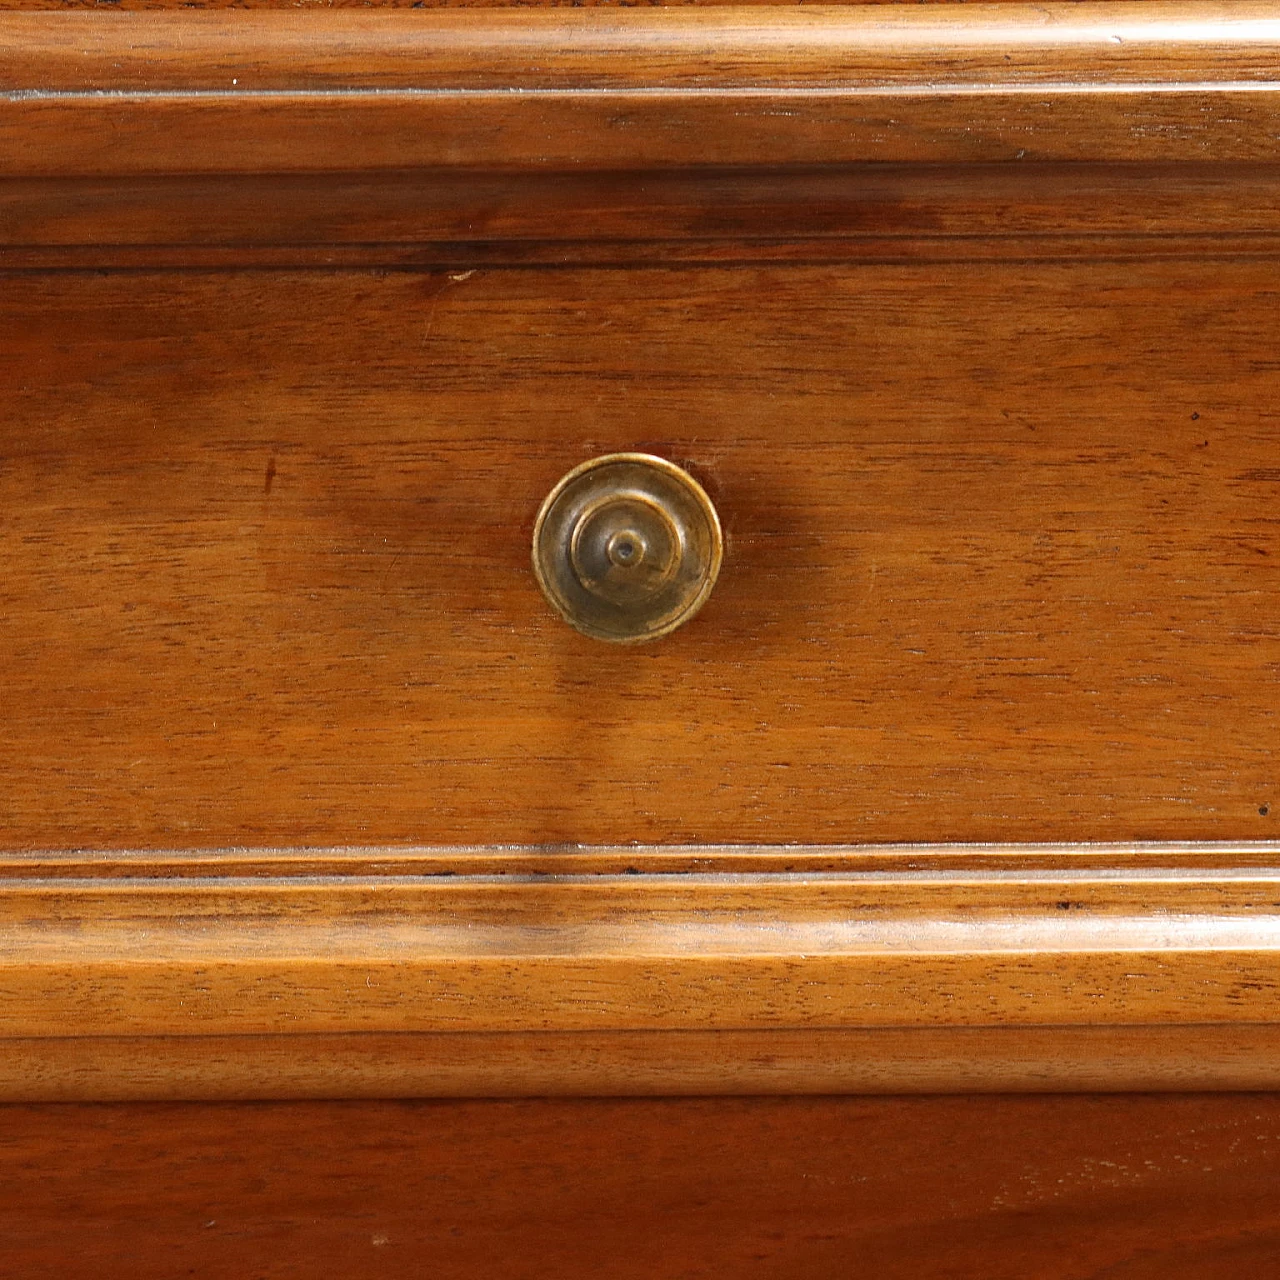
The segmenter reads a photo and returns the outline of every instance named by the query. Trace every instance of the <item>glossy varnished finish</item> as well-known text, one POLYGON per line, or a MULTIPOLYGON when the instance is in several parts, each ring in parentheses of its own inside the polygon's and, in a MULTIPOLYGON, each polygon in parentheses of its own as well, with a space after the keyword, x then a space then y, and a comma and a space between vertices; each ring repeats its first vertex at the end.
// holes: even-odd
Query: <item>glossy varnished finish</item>
POLYGON ((546 1280, 580 1276, 840 1280, 854 1274, 909 1280, 1120 1277, 1124 1280, 1235 1280, 1243 1274, 1270 1274, 1280 1256, 1280 1102, 1273 1096, 1206 1097, 825 1099, 423 1103, 8 1108, 0 1115, 0 1263, 9 1274, 63 1280, 127 1274, 146 1280, 180 1274, 285 1277, 493 1277, 546 1280))
MULTIPOLYGON (((1168 891, 1159 854, 1078 853, 1102 875, 1143 870, 1133 909, 1090 922, 1101 890, 1074 884, 1029 913, 1025 897, 976 889, 953 877, 894 924, 900 942, 964 926, 934 957, 951 1002, 930 1003, 919 960, 826 945, 813 927, 866 928, 828 883, 768 880, 778 869, 857 872, 835 845, 949 839, 1254 839, 1271 835, 1273 709, 1263 691, 1277 662, 1269 580, 1277 171, 1242 163, 1268 152, 1276 21, 1261 7, 1138 7, 603 15, 68 19, 10 14, 3 157, 7 431, 2 453, 7 720, 0 844, 36 857, 4 868, 14 915, 12 1037, 35 1040, 70 1022, 97 1037, 167 1036, 179 1021, 201 1036, 275 1034, 282 1008, 308 1035, 562 1032, 871 1030, 911 1009, 950 1027, 1271 1025, 1266 858, 1217 852, 1168 891), (584 456, 638 448, 689 468, 723 511, 728 546, 722 583, 704 615, 641 659, 601 652, 549 618, 526 560, 530 526, 549 485, 584 456), (290 846, 381 847, 374 860, 436 872, 557 866, 555 848, 636 841, 626 871, 733 868, 758 877, 751 892, 652 884, 493 888, 472 941, 439 932, 465 899, 344 867, 324 892, 306 883, 355 853, 288 866, 290 846), (572 992, 583 937, 616 985, 585 1020, 572 992), (788 854, 699 854, 701 841, 810 843, 788 854), (739 910, 776 937, 761 951, 722 930, 739 910), (691 940, 688 972, 663 971, 672 927, 691 940), (1137 909, 1148 889, 1182 923, 1169 930, 1137 909), (706 978, 738 984, 739 1001, 702 999, 706 978), (1232 895, 1248 882, 1252 917, 1231 923, 1232 895), (501 998, 506 978, 527 968, 524 1003, 501 998), (434 1001, 432 983, 458 980, 461 1004, 434 1001), (791 984, 793 960, 832 1000, 791 984), (641 998, 671 980, 673 1002, 641 998)), ((993 866, 1006 854, 879 853, 881 869, 993 866)))
POLYGON ((1063 260, 1276 255, 1280 228, 1280 166, 1205 161, 1193 164, 882 165, 544 173, 403 171, 368 174, 172 176, 145 179, 14 179, 0 183, 0 263, 15 268, 91 267, 414 266, 453 269, 501 265, 665 265, 761 262, 1063 260))
POLYGON ((718 516, 704 490, 688 472, 653 454, 620 453, 590 459, 563 476, 544 501, 533 527, 532 570, 551 606, 579 632, 608 643, 643 643, 659 639, 694 618, 712 591, 723 559, 723 538, 718 516))
POLYGON ((9 421, 4 439, 6 735, 0 824, 7 847, 429 842, 788 841, 1268 837, 1276 795, 1271 677, 1280 653, 1274 617, 1274 406, 1280 398, 1270 339, 1277 271, 1272 258, 887 264, 698 269, 13 275, 3 295, 9 421), (643 654, 602 651, 549 615, 528 564, 528 539, 539 502, 569 466, 596 453, 637 447, 689 465, 708 487, 725 523, 727 551, 718 589, 696 621, 643 654))
POLYGON ((1267 1024, 1280 1021, 1275 973, 1280 891, 1275 873, 1074 872, 757 877, 633 876, 415 879, 352 875, 332 883, 303 876, 278 881, 221 879, 9 881, 0 956, 9 980, 2 1024, 7 1035, 54 1037, 73 1024, 84 1035, 240 1034, 429 1031, 485 1032, 1005 1026, 1267 1024))
POLYGON ((0 177, 142 178, 177 173, 228 174, 362 172, 438 167, 579 170, 857 163, 1108 162, 1271 162, 1280 95, 1272 76, 1280 22, 1266 6, 1178 3, 1081 6, 871 7, 652 9, 634 12, 346 14, 0 14, 0 31, 13 50, 0 77, 0 177))
POLYGON ((1273 5, 1255 0, 1121 0, 1111 3, 1059 3, 952 5, 652 6, 583 13, 571 8, 513 13, 449 10, 401 14, 346 10, 211 14, 13 12, 2 20, 12 50, 0 72, 0 90, 7 94, 221 92, 231 97, 281 90, 703 90, 864 89, 904 84, 915 91, 961 86, 988 92, 1001 86, 1044 87, 1049 97, 1068 86, 1133 87, 1163 80, 1187 88, 1245 82, 1267 88, 1280 46, 1280 16, 1273 5))
POLYGON ((819 849, 690 851, 678 872, 671 851, 435 850, 141 855, 36 855, 4 859, 0 1099, 25 1101, 426 1096, 1234 1089, 1280 1086, 1280 991, 1276 978, 1280 899, 1274 847, 1112 849, 1110 865, 1079 865, 1071 849, 1006 848, 995 858, 979 849, 916 848, 868 855, 819 849))
POLYGON ((1276 795, 1275 297, 1280 290, 1279 17, 1268 5, 1130 5, 197 15, 0 13, 0 555, 0 1100, 0 1128, 0 1273, 17 1276, 683 1277, 1211 1280, 1273 1273, 1280 1258, 1278 1095, 1220 1092, 1280 1087, 1276 795), (576 635, 546 609, 527 559, 534 514, 552 483, 585 457, 640 449, 687 468, 710 492, 726 527, 724 573, 703 614, 657 645, 623 653, 576 635), (1035 838, 1076 846, 904 844, 1035 838))

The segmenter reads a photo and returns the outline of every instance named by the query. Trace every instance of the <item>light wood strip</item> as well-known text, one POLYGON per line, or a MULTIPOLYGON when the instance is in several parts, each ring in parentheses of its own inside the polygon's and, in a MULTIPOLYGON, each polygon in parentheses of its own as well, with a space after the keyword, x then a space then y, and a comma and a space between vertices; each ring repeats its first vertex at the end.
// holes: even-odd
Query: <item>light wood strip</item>
POLYGON ((0 950, 0 1035, 10 1039, 65 1036, 283 1034, 354 1032, 639 1031, 1280 1023, 1280 872, 1094 871, 1043 873, 966 872, 887 875, 527 878, 413 877, 10 881, 0 902, 5 917, 0 950))
POLYGON ((995 873, 993 884, 1083 878, 1096 891, 1103 882, 1145 894, 1152 880, 1138 873, 1155 873, 1161 883, 1183 894, 1195 881, 1265 885, 1280 866, 1280 842, 1240 841, 894 844, 692 844, 432 846, 162 849, 42 849, 0 851, 0 877, 6 882, 38 880, 47 893, 55 880, 159 882, 177 893, 189 879, 327 878, 426 877, 559 877, 632 876, 642 870, 670 889, 681 882, 673 877, 727 873, 771 877, 769 883, 784 883, 786 875, 861 876, 864 884, 873 886, 877 874, 908 876, 917 887, 951 882, 950 873, 995 873))
MULTIPOLYGON (((348 875, 333 876, 334 856, 301 851, 270 866, 259 853, 238 855, 245 875, 162 875, 155 857, 82 856, 78 878, 49 878, 58 859, 11 857, 0 908, 0 1098, 5 1101, 640 1094, 1256 1089, 1280 1085, 1280 869, 1207 866, 1230 850, 1207 848, 1199 869, 1188 845, 1162 869, 1139 865, 1114 848, 1111 868, 1041 864, 1012 869, 861 870, 823 874, 597 875, 406 875, 392 854, 346 855, 348 875)), ((1005 851, 1034 863, 1035 850, 1005 851)))
POLYGON ((1270 3, 1181 0, 1176 3, 909 5, 573 10, 511 13, 437 9, 417 12, 101 13, 11 13, 0 22, 10 53, 0 70, 0 92, 210 90, 237 93, 286 89, 692 89, 958 85, 1107 84, 1219 80, 1270 81, 1280 50, 1280 15, 1270 3))

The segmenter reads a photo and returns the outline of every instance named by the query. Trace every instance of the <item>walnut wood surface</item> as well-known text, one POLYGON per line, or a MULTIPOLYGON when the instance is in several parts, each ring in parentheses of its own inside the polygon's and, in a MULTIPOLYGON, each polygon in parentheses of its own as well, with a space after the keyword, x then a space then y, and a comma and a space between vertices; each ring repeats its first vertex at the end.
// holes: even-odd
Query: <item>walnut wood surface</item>
POLYGON ((762 1099, 4 1108, 0 1113, 0 1267, 31 1280, 132 1276, 377 1277, 656 1280, 731 1276, 749 1280, 832 1280, 873 1275, 893 1280, 1085 1280, 1229 1280, 1273 1273, 1280 1258, 1280 1101, 1275 1096, 1191 1097, 762 1099))
POLYGON ((1277 253, 1280 240, 1280 166, 1207 162, 1194 164, 1071 164, 932 166, 837 166, 642 172, 516 174, 498 171, 395 171, 390 173, 81 179, 15 179, 0 183, 0 264, 18 267, 333 265, 340 264, 429 266, 608 263, 622 265, 686 262, 916 260, 1236 256, 1277 253))
POLYGON ((366 1032, 239 1035, 64 1035, 0 1040, 0 1100, 6 1103, 165 1100, 211 1101, 404 1098, 943 1094, 1237 1091, 1280 1089, 1280 1028, 1273 1024, 1190 1024, 1175 1026, 944 1027, 687 1031, 366 1032))
POLYGON ((1270 82, 1280 49, 1280 15, 1274 5, 1253 0, 1175 0, 1171 3, 1129 2, 922 6, 909 4, 835 7, 622 9, 611 12, 428 13, 272 12, 228 16, 187 12, 166 14, 14 13, 2 22, 12 52, 0 69, 0 93, 211 91, 244 95, 273 90, 417 90, 786 89, 967 86, 987 91, 996 86, 1144 85, 1156 80, 1189 84, 1270 82))
POLYGON ((0 104, 0 177, 32 177, 383 170, 465 164, 479 167, 596 169, 799 164, 908 163, 928 164, 1037 161, 1196 162, 1209 158, 1250 163, 1274 163, 1272 139, 1280 121, 1280 86, 1226 84, 1181 87, 1062 87, 1058 89, 915 89, 819 90, 637 91, 632 95, 558 89, 516 94, 501 89, 451 92, 375 91, 238 94, 16 96, 0 104))
POLYGON ((0 378, 9 418, 0 448, 0 640, 6 660, 0 847, 25 854, 4 866, 5 1097, 226 1097, 431 1091, 1224 1087, 1275 1084, 1275 897, 1269 847, 1059 859, 997 851, 836 851, 848 841, 1264 839, 1274 804, 1273 460, 1277 23, 1263 7, 1100 9, 377 17, 133 20, 9 15, 0 143, 5 261, 0 378), (660 647, 622 653, 581 639, 549 615, 527 569, 529 523, 550 483, 589 454, 637 447, 688 465, 713 492, 729 535, 726 570, 706 614, 660 647), (482 861, 509 873, 591 867, 591 877, 474 879, 482 861), (819 844, 807 850, 699 851, 703 841, 819 844))
POLYGON ((0 303, 8 421, 0 452, 6 562, 0 592, 7 681, 0 839, 7 848, 338 844, 1264 838, 1275 820, 1274 598, 1274 262, 1271 258, 662 268, 11 275, 0 303), (729 535, 724 574, 703 616, 663 644, 624 653, 574 635, 546 609, 527 565, 530 522, 553 481, 584 457, 634 447, 685 462, 710 486, 729 535))
POLYGON ((1238 851, 1260 865, 1223 869, 1188 846, 1162 868, 1115 858, 1110 866, 1078 867, 1069 851, 1024 850, 1022 866, 964 866, 964 851, 901 853, 896 867, 814 871, 618 875, 601 869, 573 875, 552 850, 456 854, 452 874, 442 853, 400 854, 272 858, 265 852, 162 863, 112 855, 10 858, 0 906, 0 1098, 19 1100, 721 1093, 1239 1089, 1280 1086, 1279 889, 1273 848, 1238 851))
POLYGON ((397 878, 136 880, 8 881, 0 962, 9 978, 0 1029, 10 1037, 57 1036, 73 1025, 80 1035, 237 1034, 424 1031, 639 1030, 984 1026, 1260 1024, 1276 1022, 1276 872, 1149 872, 922 873, 777 877, 397 878))
POLYGON ((1272 77, 1280 24, 1266 6, 1185 3, 1046 7, 735 9, 499 13, 174 15, 66 13, 1 15, 0 32, 12 51, 0 82, 0 177, 32 177, 383 170, 432 166, 617 169, 701 165, 1023 161, 1271 161, 1280 94, 1272 77))
POLYGON ((206 1105, 0 1108, 0 1270, 13 1275, 741 1276, 1224 1277, 1276 1269, 1277 1102, 1273 1095, 207 1105, 209 1099, 579 1094, 1248 1089, 1279 1086, 1276 874, 1274 822, 1275 533, 1276 19, 1266 5, 576 14, 1 16, 0 291, 0 622, 5 724, 0 759, 0 1099, 206 1099, 206 1105), (644 447, 689 465, 712 489, 730 534, 725 576, 704 617, 659 648, 624 655, 581 640, 548 615, 527 571, 528 524, 549 484, 585 455, 644 447), (1217 839, 1213 846, 915 847, 885 841, 1217 839))

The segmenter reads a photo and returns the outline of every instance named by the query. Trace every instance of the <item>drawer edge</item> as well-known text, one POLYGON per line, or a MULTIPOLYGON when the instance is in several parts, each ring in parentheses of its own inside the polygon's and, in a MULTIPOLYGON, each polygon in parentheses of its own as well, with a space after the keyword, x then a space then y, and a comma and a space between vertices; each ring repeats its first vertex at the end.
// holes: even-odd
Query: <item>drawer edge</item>
POLYGON ((339 1099, 954 1094, 1163 1093, 1267 1091, 1280 1088, 1280 1027, 1271 1025, 1171 1027, 927 1028, 820 1031, 426 1033, 274 1036, 54 1037, 5 1040, 0 1055, 0 1103, 174 1101, 279 1101, 339 1099))
POLYGON ((1280 862, 1273 844, 1142 846, 916 846, 908 849, 647 851, 656 858, 701 860, 700 870, 626 872, 609 859, 644 863, 644 851, 460 850, 448 875, 449 851, 287 851, 192 855, 133 854, 6 855, 0 901, 0 1099, 16 1101, 268 1098, 1259 1089, 1280 1087, 1280 862))

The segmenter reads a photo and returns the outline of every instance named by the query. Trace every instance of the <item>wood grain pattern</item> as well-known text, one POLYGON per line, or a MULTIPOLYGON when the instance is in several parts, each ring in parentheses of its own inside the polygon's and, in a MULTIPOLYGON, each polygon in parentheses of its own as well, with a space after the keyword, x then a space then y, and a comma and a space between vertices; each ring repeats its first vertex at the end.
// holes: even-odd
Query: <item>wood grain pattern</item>
POLYGON ((1192 1097, 789 1099, 312 1104, 236 1106, 24 1107, 0 1111, 0 1263, 9 1274, 52 1280, 128 1273, 142 1280, 182 1273, 271 1277, 496 1277, 541 1280, 590 1275, 629 1280, 732 1276, 750 1280, 837 1280, 852 1275, 921 1280, 982 1276, 985 1280, 1072 1280, 1101 1276, 1133 1280, 1226 1280, 1273 1271, 1280 1257, 1280 1104, 1274 1096, 1192 1097))
POLYGON ((816 877, 613 877, 475 880, 458 876, 416 880, 348 876, 341 880, 11 881, 5 886, 0 964, 7 978, 0 1032, 8 1036, 230 1034, 426 1031, 645 1030, 955 1026, 1151 1025, 1277 1022, 1276 873, 1063 873, 1007 877, 994 872, 816 877))
POLYGON ((433 93, 405 91, 175 95, 53 95, 0 100, 0 177, 31 177, 383 170, 443 166, 600 169, 799 164, 1040 162, 1274 162, 1273 136, 1280 118, 1280 88, 1270 83, 1189 86, 1176 92, 1155 88, 1068 87, 1062 91, 869 89, 864 91, 765 90, 592 92, 550 90, 516 94, 498 89, 433 93))
POLYGON ((1174 0, 1170 3, 1105 3, 996 4, 963 6, 872 5, 700 9, 696 7, 587 11, 381 13, 377 12, 198 14, 14 13, 2 25, 12 51, 0 71, 0 93, 213 91, 242 94, 283 90, 698 90, 971 86, 986 91, 998 86, 1131 85, 1271 82, 1280 47, 1280 17, 1272 4, 1246 0, 1174 0))
POLYGON ((0 1100, 132 1100, 128 1106, 0 1107, 0 1271, 17 1276, 302 1275, 1071 1278, 1270 1275, 1279 1259, 1276 1096, 1014 1097, 1006 1091, 1280 1089, 1280 885, 1271 835, 1279 634, 1274 581, 1277 31, 1267 5, 522 14, 2 15, 0 291, 0 675, 0 1100), (646 447, 692 467, 714 492, 730 535, 726 574, 704 618, 657 649, 624 655, 587 643, 547 615, 527 570, 528 523, 549 483, 590 452, 646 447), (1006 1096, 473 1103, 469 1095, 939 1092, 1006 1096), (937 838, 1092 840, 1076 847, 894 845, 937 838), (210 1100, 337 1097, 362 1103, 208 1105, 210 1100), (450 1105, 367 1101, 433 1094, 450 1105))
POLYGON ((72 875, 50 876, 45 858, 9 859, 0 924, 0 1097, 6 1100, 628 1094, 1256 1088, 1280 1086, 1280 881, 1274 868, 1215 870, 1186 849, 1183 865, 1076 868, 1069 855, 1030 852, 1022 869, 853 870, 803 873, 664 874, 407 874, 405 865, 347 854, 344 874, 332 875, 332 856, 274 871, 249 857, 221 859, 221 871, 170 872, 102 854, 72 875))
POLYGON ((1269 828, 1275 795, 1274 481, 1277 22, 1264 7, 1137 7, 768 14, 273 16, 236 20, 7 16, 0 166, 6 263, 0 379, 9 420, 0 447, 0 623, 7 732, 0 745, 1 918, 0 1097, 137 1098, 802 1089, 1241 1088, 1276 1085, 1278 901, 1269 828), (703 478, 725 518, 730 553, 713 603, 694 626, 648 651, 619 653, 581 639, 549 616, 527 569, 529 522, 551 482, 589 454, 632 447, 662 453, 703 478), (1067 851, 836 848, 938 839, 1027 840, 1216 839, 1214 850, 1067 851))
POLYGON ((1280 1090, 1280 1028, 1269 1023, 1173 1026, 943 1027, 686 1031, 378 1032, 139 1036, 68 1035, 0 1040, 0 1102, 262 1101, 396 1098, 998 1094, 1280 1090))
POLYGON ((436 266, 605 262, 627 265, 719 261, 1101 257, 1275 254, 1280 233, 1280 166, 1213 163, 1178 165, 1061 165, 877 166, 596 173, 418 172, 71 180, 14 179, 0 184, 0 264, 97 267, 116 265, 222 266, 363 264, 436 266))
POLYGON ((746 9, 504 14, 499 12, 343 15, 6 14, 0 26, 13 52, 0 103, 0 177, 347 171, 440 167, 627 169, 697 166, 1054 161, 1272 161, 1279 96, 1272 74, 1280 24, 1267 7, 1188 3, 1049 7, 746 9))
POLYGON ((6 572, 0 587, 7 685, 0 837, 6 848, 381 844, 1268 838, 1276 811, 1273 684, 1280 653, 1274 606, 1274 406, 1280 398, 1270 340, 1277 275, 1272 260, 983 263, 701 269, 13 275, 0 302, 8 425, 0 450, 6 572), (545 607, 528 568, 529 526, 550 484, 585 456, 640 447, 690 465, 710 487, 728 529, 729 553, 716 593, 697 623, 649 650, 621 653, 572 635, 545 607))

